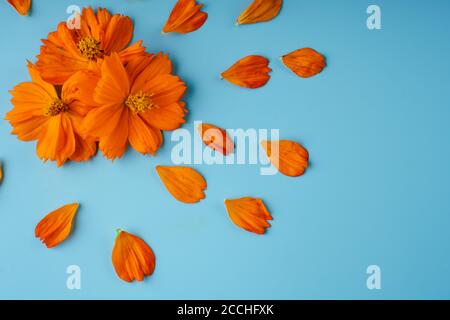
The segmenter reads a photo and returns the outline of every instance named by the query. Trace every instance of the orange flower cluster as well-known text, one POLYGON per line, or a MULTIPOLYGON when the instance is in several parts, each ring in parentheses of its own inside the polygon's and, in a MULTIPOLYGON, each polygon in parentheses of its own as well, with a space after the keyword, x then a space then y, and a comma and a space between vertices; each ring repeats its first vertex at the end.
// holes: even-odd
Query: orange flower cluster
MULTIPOLYGON (((55 161, 59 167, 68 161, 86 161, 96 154, 98 148, 109 160, 120 158, 130 146, 140 153, 155 155, 163 141, 162 131, 176 130, 184 123, 187 110, 182 98, 186 90, 186 84, 173 73, 171 60, 163 53, 148 53, 140 41, 130 44, 133 34, 133 23, 130 18, 119 14, 112 15, 105 9, 84 8, 79 18, 80 28, 74 29, 66 23, 62 23, 44 40, 36 63, 28 62, 30 81, 18 84, 11 92, 13 109, 5 116, 13 128, 12 132, 22 141, 37 141, 37 156, 45 161, 55 161)), ((155 271, 156 259, 153 250, 140 238, 119 228, 112 254, 112 262, 118 276, 126 282, 141 281, 155 271)), ((206 198, 207 182, 201 174, 192 168, 180 166, 166 166, 158 165, 156 171, 167 190, 178 201, 191 204, 199 202, 206 198)), ((231 220, 236 226, 253 233, 264 235, 273 217, 261 198, 247 197, 225 200, 225 206, 231 220)), ((300 143, 288 140, 263 141, 261 146, 265 151, 270 162, 284 175, 294 177, 303 175, 309 165, 309 153, 300 143)), ((35 235, 49 248, 60 245, 70 234, 80 204, 74 203, 62 207, 46 215, 36 226, 35 235)), ((265 85, 270 79, 269 59, 261 56, 251 55, 240 60, 222 74, 223 78, 236 85, 254 89, 265 85)), ((178 0, 163 29, 163 33, 188 33, 199 29, 209 16, 202 11, 203 5, 193 0, 178 0)), ((321 72, 325 67, 325 58, 314 49, 303 48, 282 57, 283 63, 300 77, 308 78, 321 72)), ((238 19, 236 24, 249 24, 271 20, 279 14, 283 0, 254 0, 238 19)), ((234 152, 235 143, 225 130, 212 124, 202 124, 197 130, 206 146, 226 156, 234 152)), ((20 1, 8 0, 21 14, 27 14, 32 1, 20 1)), ((0 162, 0 183, 3 177, 2 167, 0 162)))
POLYGON ((72 29, 64 22, 59 24, 56 31, 49 34, 48 39, 44 40, 36 64, 28 63, 31 81, 19 84, 11 91, 14 108, 5 116, 13 128, 12 132, 21 140, 26 141, 37 140, 37 154, 42 160, 56 161, 59 167, 69 160, 76 161, 85 161, 95 155, 98 146, 105 156, 112 160, 123 155, 129 145, 142 154, 156 154, 162 143, 162 130, 175 130, 183 123, 187 109, 181 99, 186 89, 184 82, 178 77, 172 74, 172 65, 167 55, 146 53, 141 41, 129 45, 133 35, 133 22, 129 17, 118 14, 112 15, 105 9, 98 9, 96 13, 92 8, 84 8, 80 17, 80 29, 72 29))

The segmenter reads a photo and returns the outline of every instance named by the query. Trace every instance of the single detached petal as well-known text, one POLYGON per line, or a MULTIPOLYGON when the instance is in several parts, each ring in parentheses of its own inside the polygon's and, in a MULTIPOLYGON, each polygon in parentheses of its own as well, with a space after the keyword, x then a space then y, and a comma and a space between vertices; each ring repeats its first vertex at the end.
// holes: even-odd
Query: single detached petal
POLYGON ((321 72, 325 68, 326 64, 325 57, 313 49, 309 48, 303 48, 292 52, 282 57, 282 60, 285 65, 286 66, 300 77, 307 78, 311 77, 321 72))
POLYGON ((140 238, 134 235, 119 229, 117 235, 112 253, 112 262, 118 276, 123 280, 127 282, 131 282, 135 280, 139 281, 143 281, 146 276, 152 275, 155 269, 156 259, 153 250, 140 238))
POLYGON ((179 0, 176 4, 171 13, 163 29, 163 33, 175 32, 185 34, 194 31, 198 29, 204 24, 208 17, 207 13, 201 11, 203 4, 197 4, 195 0, 179 0))
POLYGON ((231 219, 237 226, 242 228, 250 232, 258 234, 264 234, 267 228, 271 226, 268 222, 268 220, 272 220, 271 214, 267 209, 264 203, 261 199, 257 198, 247 197, 231 200, 225 200, 225 204, 229 215, 231 219))
POLYGON ((281 9, 283 0, 254 0, 246 10, 238 17, 237 22, 238 25, 245 24, 249 24, 267 21, 271 20, 276 17, 279 13, 281 9))
POLYGON ((266 152, 269 159, 274 166, 284 175, 292 177, 302 176, 308 167, 309 153, 302 145, 296 142, 288 140, 280 140, 278 141, 262 141, 261 143, 266 152))
POLYGON ((252 55, 244 58, 238 61, 226 71, 222 73, 222 77, 228 81, 234 84, 242 87, 255 89, 263 86, 269 81, 270 77, 269 73, 272 71, 268 66, 270 61, 264 57, 256 55, 252 55))
POLYGON ((70 235, 72 228, 73 220, 79 207, 78 203, 66 205, 50 213, 40 221, 36 227, 35 232, 35 236, 38 238, 49 248, 56 246, 62 242, 70 235))
POLYGON ((28 15, 31 5, 31 0, 8 0, 8 3, 14 7, 19 14, 24 16, 27 15, 28 15))
POLYGON ((218 127, 210 124, 200 124, 198 128, 199 133, 202 138, 203 142, 209 147, 221 153, 226 156, 234 151, 235 146, 233 141, 224 129, 218 127))
POLYGON ((2 183, 3 179, 3 165, 1 161, 0 162, 0 184, 2 183))
POLYGON ((204 191, 207 188, 207 184, 202 175, 195 170, 191 168, 179 166, 157 166, 156 169, 162 181, 170 193, 178 200, 185 203, 197 203, 206 197, 204 191))

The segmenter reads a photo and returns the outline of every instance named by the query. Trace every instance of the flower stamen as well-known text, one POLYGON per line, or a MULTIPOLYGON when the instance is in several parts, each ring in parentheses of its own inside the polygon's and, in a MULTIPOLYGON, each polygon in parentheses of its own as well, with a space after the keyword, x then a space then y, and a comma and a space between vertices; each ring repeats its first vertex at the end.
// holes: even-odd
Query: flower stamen
POLYGON ((90 60, 95 60, 98 58, 103 56, 103 51, 102 51, 100 42, 98 41, 94 38, 90 36, 87 36, 80 39, 77 44, 77 47, 81 54, 86 58, 90 60))
POLYGON ((69 107, 61 100, 58 98, 56 98, 50 102, 47 107, 44 108, 44 115, 47 116, 51 117, 59 115, 60 113, 68 111, 69 107))
POLYGON ((145 93, 141 91, 137 93, 129 95, 125 102, 125 105, 135 114, 142 113, 147 111, 159 107, 155 104, 154 104, 151 98, 152 94, 145 93))

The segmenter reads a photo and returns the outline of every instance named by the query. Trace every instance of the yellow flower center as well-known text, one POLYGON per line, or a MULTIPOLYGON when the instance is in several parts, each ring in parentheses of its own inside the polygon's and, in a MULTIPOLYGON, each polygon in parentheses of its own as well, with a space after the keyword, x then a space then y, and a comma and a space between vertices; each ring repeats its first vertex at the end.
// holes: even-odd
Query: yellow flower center
POLYGON ((139 93, 129 95, 125 102, 125 105, 132 110, 135 114, 142 113, 149 110, 156 108, 158 108, 158 106, 154 104, 151 98, 153 96, 150 94, 145 93, 141 92, 137 92, 139 93))
POLYGON ((90 60, 94 60, 103 55, 103 52, 100 45, 100 42, 98 41, 94 38, 90 36, 87 36, 82 38, 78 41, 77 46, 77 47, 82 55, 86 58, 90 60))
POLYGON ((47 116, 51 117, 56 116, 61 113, 64 112, 68 111, 69 107, 61 100, 57 98, 56 98, 50 102, 47 107, 44 108, 44 115, 47 116))

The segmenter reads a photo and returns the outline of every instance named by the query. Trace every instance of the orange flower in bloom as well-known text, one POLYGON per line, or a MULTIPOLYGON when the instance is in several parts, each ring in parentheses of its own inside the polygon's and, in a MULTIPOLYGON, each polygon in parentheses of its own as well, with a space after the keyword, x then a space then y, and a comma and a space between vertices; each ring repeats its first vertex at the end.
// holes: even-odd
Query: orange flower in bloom
POLYGON ((22 16, 28 15, 31 5, 31 0, 8 0, 8 3, 12 5, 20 15, 24 15, 22 16))
POLYGON ((73 204, 66 205, 50 213, 39 222, 35 229, 35 236, 41 240, 49 249, 56 246, 62 242, 67 239, 71 232, 72 228, 73 220, 76 214, 80 204, 75 203, 73 204))
POLYGON ((238 25, 243 24, 249 24, 261 22, 268 21, 276 17, 279 13, 281 9, 283 0, 254 0, 247 9, 243 12, 241 14, 238 18, 237 23, 238 25))
POLYGON ((71 29, 65 21, 59 24, 56 32, 50 33, 47 40, 42 40, 43 44, 38 59, 37 66, 41 73, 43 79, 54 84, 62 84, 72 75, 78 71, 88 69, 99 60, 112 53, 117 52, 124 63, 135 55, 144 53, 145 49, 142 45, 142 41, 136 43, 127 48, 133 36, 133 21, 128 17, 117 14, 112 16, 106 9, 99 8, 96 15, 91 7, 83 8, 81 16, 74 18, 79 20, 79 27, 78 29, 75 22, 71 29))
POLYGON ((308 163, 309 157, 308 151, 303 146, 296 142, 287 140, 282 140, 278 141, 262 141, 261 143, 266 152, 271 163, 283 174, 287 176, 296 177, 303 175, 309 165, 308 163))
POLYGON ((127 282, 131 282, 135 280, 139 281, 143 281, 144 277, 152 275, 155 269, 155 256, 153 250, 140 238, 127 232, 117 229, 118 233, 112 253, 112 262, 118 276, 123 280, 127 282))
POLYGON ((313 49, 309 48, 303 48, 292 52, 282 57, 282 60, 285 65, 300 77, 307 78, 311 77, 321 72, 325 68, 326 64, 324 56, 319 53, 313 49))
POLYGON ((210 124, 200 124, 198 128, 199 133, 204 143, 211 148, 223 154, 224 155, 228 155, 234 151, 234 143, 233 141, 224 129, 218 127, 210 124))
POLYGON ((163 29, 163 33, 175 32, 185 34, 194 31, 198 29, 204 24, 208 16, 206 12, 200 11, 204 4, 197 4, 195 0, 179 0, 176 4, 171 13, 163 29))
POLYGON ((94 140, 85 140, 80 135, 82 119, 91 107, 81 101, 86 101, 80 94, 80 87, 88 88, 93 85, 88 76, 84 76, 85 72, 75 73, 60 89, 42 80, 34 65, 29 63, 28 68, 32 81, 19 84, 11 91, 12 97, 11 101, 14 107, 4 118, 9 121, 13 128, 12 134, 17 135, 20 140, 25 141, 38 140, 37 153, 40 159, 45 160, 57 161, 58 166, 63 165, 67 160, 82 161, 87 160, 96 153, 96 144, 94 140), (80 78, 85 79, 80 82, 80 78))
POLYGON ((133 59, 124 67, 118 54, 113 53, 110 57, 106 57, 101 68, 101 77, 94 92, 94 100, 97 106, 90 111, 84 120, 85 132, 88 136, 99 138, 100 148, 106 157, 112 160, 123 155, 129 142, 134 149, 143 154, 150 154, 154 155, 161 145, 163 140, 161 130, 174 130, 178 128, 185 122, 184 117, 186 113, 185 103, 180 100, 187 88, 178 76, 171 75, 172 67, 170 60, 164 54, 140 56, 133 59))
POLYGON ((235 64, 226 71, 222 73, 222 78, 223 78, 232 83, 239 86, 253 89, 261 87, 265 85, 269 81, 270 77, 269 73, 272 71, 268 66, 269 64, 269 60, 261 56, 256 55, 252 55, 244 58, 235 63, 235 64))
POLYGON ((185 203, 197 203, 206 197, 204 191, 207 187, 207 184, 202 175, 195 170, 191 168, 179 166, 157 166, 156 169, 159 176, 169 192, 178 200, 185 203))
POLYGON ((261 199, 257 198, 247 197, 233 200, 225 200, 225 204, 229 215, 231 219, 237 226, 242 228, 248 231, 258 234, 264 234, 267 228, 271 226, 267 221, 272 219, 270 212, 267 209, 264 203, 261 199))

